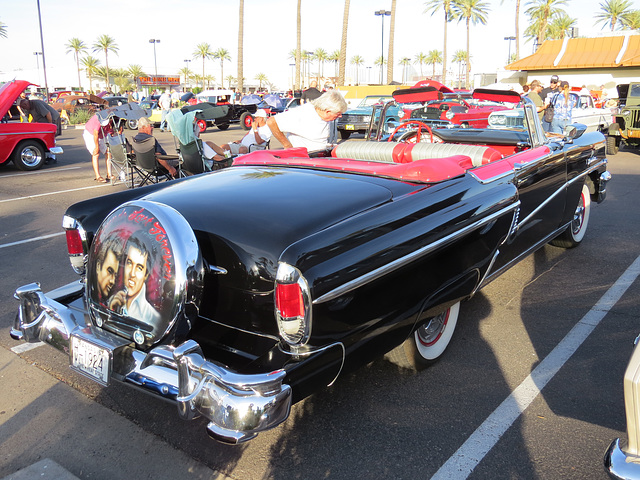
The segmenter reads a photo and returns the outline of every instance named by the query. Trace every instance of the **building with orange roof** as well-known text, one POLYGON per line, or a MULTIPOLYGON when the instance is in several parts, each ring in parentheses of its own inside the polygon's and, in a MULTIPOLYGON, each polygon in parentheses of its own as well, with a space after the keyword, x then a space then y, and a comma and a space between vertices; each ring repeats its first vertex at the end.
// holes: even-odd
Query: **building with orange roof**
POLYGON ((562 40, 546 40, 534 54, 520 59, 506 66, 505 70, 512 71, 511 78, 517 78, 522 83, 528 83, 535 79, 540 80, 546 87, 552 75, 558 75, 561 80, 566 80, 573 86, 580 86, 584 85, 593 90, 597 90, 602 86, 614 92, 616 85, 640 80, 640 34, 633 32, 621 32, 605 36, 589 38, 566 38, 562 40))

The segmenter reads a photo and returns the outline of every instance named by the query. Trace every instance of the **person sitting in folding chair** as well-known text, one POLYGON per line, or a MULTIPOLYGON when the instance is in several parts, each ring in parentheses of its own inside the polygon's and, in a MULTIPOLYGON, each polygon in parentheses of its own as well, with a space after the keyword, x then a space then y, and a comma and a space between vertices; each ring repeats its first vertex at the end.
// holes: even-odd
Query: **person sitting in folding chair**
POLYGON ((233 142, 219 146, 209 141, 205 141, 203 146, 205 155, 209 158, 219 162, 232 155, 246 154, 253 150, 266 148, 271 138, 272 133, 267 123, 268 113, 263 109, 258 109, 254 115, 254 119, 251 130, 239 141, 233 142), (204 145, 206 145, 217 154, 213 156, 210 151, 208 155, 207 149, 204 145))
POLYGON ((175 167, 179 164, 177 159, 173 160, 160 157, 161 155, 166 156, 167 154, 165 150, 153 136, 153 127, 147 117, 143 117, 138 120, 138 134, 132 138, 134 145, 134 152, 135 150, 135 144, 140 144, 153 138, 155 142, 155 152, 158 163, 167 170, 170 175, 174 178, 178 178, 179 174, 175 167))

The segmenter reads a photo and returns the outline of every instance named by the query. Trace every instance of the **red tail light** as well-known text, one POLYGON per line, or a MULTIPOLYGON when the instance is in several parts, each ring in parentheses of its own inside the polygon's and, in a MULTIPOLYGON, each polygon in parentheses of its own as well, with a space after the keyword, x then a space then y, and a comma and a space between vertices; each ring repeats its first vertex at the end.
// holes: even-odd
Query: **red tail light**
POLYGON ((69 255, 83 255, 83 244, 79 230, 74 229, 72 230, 66 230, 66 234, 67 246, 69 255))
POLYGON ((298 284, 294 283, 295 284, 278 284, 276 287, 276 307, 282 317, 287 318, 304 317, 305 309, 301 290, 298 284))

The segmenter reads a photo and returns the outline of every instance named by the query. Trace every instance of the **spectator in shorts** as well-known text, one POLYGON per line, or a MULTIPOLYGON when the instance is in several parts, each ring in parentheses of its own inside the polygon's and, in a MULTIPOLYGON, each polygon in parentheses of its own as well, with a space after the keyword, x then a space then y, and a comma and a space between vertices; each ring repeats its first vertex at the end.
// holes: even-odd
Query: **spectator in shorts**
POLYGON ((92 157, 92 164, 95 176, 94 180, 103 183, 107 183, 111 179, 112 175, 111 171, 110 154, 107 148, 105 139, 106 135, 113 132, 113 129, 109 119, 101 120, 95 113, 86 124, 84 129, 83 136, 87 150, 89 151, 92 157), (99 166, 99 157, 101 153, 105 156, 107 175, 107 180, 100 175, 99 166))

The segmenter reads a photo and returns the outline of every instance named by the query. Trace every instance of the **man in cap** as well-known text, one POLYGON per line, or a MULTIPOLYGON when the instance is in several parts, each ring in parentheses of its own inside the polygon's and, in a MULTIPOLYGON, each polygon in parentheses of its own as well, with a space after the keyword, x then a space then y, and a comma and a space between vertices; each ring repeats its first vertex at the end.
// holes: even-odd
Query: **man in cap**
POLYGON ((254 118, 251 130, 239 141, 233 142, 219 146, 210 141, 203 142, 203 147, 204 153, 207 158, 219 161, 223 160, 228 154, 235 155, 248 153, 253 145, 261 146, 270 140, 272 133, 269 127, 266 123, 268 115, 265 109, 258 109, 253 116, 254 118))
POLYGON ((542 120, 544 112, 546 106, 540 95, 540 94, 543 89, 542 84, 537 80, 533 80, 530 84, 530 90, 527 95, 528 98, 530 98, 536 107, 540 120, 542 120))
MULTIPOLYGON (((546 97, 549 97, 549 99, 559 92, 559 86, 560 82, 557 75, 552 75, 550 82, 550 86, 545 88, 541 90, 540 96, 545 105, 550 104, 546 97)), ((551 125, 551 121, 542 120, 542 125, 545 131, 550 131, 551 125)))

